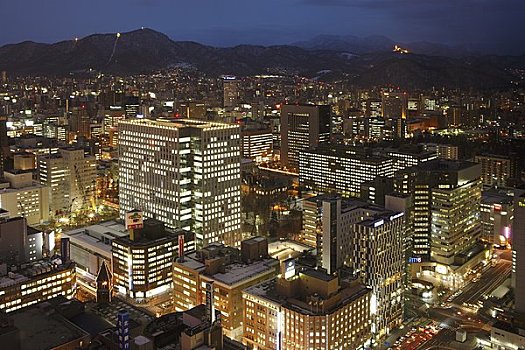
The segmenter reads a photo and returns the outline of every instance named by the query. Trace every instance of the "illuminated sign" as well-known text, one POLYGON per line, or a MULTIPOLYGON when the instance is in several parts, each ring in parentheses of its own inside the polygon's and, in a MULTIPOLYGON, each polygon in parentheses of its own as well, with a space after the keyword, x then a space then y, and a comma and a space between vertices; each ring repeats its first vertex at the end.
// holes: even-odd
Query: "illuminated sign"
POLYGON ((205 296, 206 316, 208 322, 212 323, 216 320, 215 319, 214 296, 213 281, 209 282, 205 282, 205 296))
POLYGON ((420 263, 422 262, 422 258, 420 257, 411 257, 408 259, 408 263, 420 263))
POLYGON ((376 228, 383 225, 384 224, 384 220, 382 219, 376 222, 374 222, 374 228, 376 228))
POLYGON ((125 223, 126 229, 138 229, 143 228, 143 213, 140 211, 131 211, 126 213, 125 219, 125 223))
POLYGON ((402 212, 391 216, 390 217, 390 221, 391 221, 398 218, 403 216, 405 214, 402 212))
POLYGON ((285 279, 287 279, 294 276, 295 274, 295 260, 293 259, 289 259, 284 261, 285 267, 284 275, 285 279))
POLYGON ((525 207, 525 200, 522 200, 518 202, 519 207, 525 207))

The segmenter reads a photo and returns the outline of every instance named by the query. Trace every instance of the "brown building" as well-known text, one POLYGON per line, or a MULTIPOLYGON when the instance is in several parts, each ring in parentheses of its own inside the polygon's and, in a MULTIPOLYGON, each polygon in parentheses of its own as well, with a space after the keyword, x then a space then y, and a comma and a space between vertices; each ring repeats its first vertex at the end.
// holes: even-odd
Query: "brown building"
POLYGON ((277 278, 246 289, 243 293, 244 312, 243 343, 254 349, 265 350, 281 349, 285 350, 300 349, 363 349, 372 337, 370 307, 371 290, 367 288, 357 280, 341 280, 337 277, 329 275, 319 270, 307 269, 296 273, 292 259, 283 263, 281 275, 277 278))
POLYGON ((261 237, 256 237, 242 242, 241 250, 219 244, 213 244, 182 259, 178 259, 174 264, 173 277, 173 297, 176 310, 181 311, 187 310, 197 305, 205 303, 206 287, 212 285, 213 292, 215 297, 215 309, 221 313, 221 320, 225 335, 233 339, 240 339, 242 335, 242 321, 243 317, 242 290, 261 282, 275 277, 278 271, 278 261, 268 257, 267 240, 261 237))

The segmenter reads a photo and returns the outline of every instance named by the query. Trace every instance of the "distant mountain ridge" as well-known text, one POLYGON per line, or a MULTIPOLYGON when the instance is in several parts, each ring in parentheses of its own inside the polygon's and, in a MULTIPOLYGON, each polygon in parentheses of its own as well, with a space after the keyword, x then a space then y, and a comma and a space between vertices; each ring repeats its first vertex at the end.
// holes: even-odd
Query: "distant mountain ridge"
POLYGON ((93 34, 81 39, 64 41, 51 44, 44 44, 27 41, 0 47, 0 71, 5 70, 10 74, 25 75, 44 75, 63 76, 75 72, 97 71, 120 75, 129 75, 152 72, 176 66, 193 67, 209 75, 232 74, 242 76, 258 74, 276 74, 299 75, 327 80, 344 79, 357 86, 393 85, 409 89, 440 87, 487 89, 507 88, 518 79, 513 70, 525 69, 525 56, 475 56, 463 58, 417 54, 401 54, 392 52, 392 42, 382 36, 365 39, 356 38, 353 50, 343 49, 350 39, 342 43, 334 39, 331 43, 325 36, 308 45, 297 43, 304 47, 288 45, 270 46, 242 45, 226 48, 219 48, 188 41, 174 41, 164 34, 146 28, 120 34, 117 40, 117 34, 93 34))
POLYGON ((405 48, 414 53, 419 54, 435 56, 462 57, 482 54, 481 50, 458 45, 453 46, 423 41, 412 42, 408 43, 398 42, 384 36, 375 35, 361 38, 353 35, 318 35, 309 40, 292 43, 291 45, 301 47, 306 49, 323 50, 350 51, 357 54, 361 54, 391 51, 395 44, 405 48))

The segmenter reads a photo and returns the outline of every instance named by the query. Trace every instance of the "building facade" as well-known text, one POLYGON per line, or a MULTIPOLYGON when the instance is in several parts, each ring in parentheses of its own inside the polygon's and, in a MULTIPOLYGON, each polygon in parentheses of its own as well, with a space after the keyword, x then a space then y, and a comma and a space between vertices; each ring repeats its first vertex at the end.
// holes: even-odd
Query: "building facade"
POLYGON ((95 157, 90 156, 86 156, 83 149, 60 149, 58 154, 38 157, 37 164, 38 177, 40 184, 47 187, 49 192, 49 208, 52 214, 57 214, 62 211, 67 213, 86 208, 93 208, 95 204, 96 166, 97 165, 95 157))
POLYGON ((326 105, 282 105, 281 110, 281 164, 297 169, 299 165, 299 152, 305 150, 315 148, 320 144, 328 141, 330 136, 331 124, 331 115, 330 106, 326 105))
POLYGON ((146 217, 158 219, 172 228, 181 228, 195 233, 197 246, 203 247, 213 242, 223 242, 228 245, 240 245, 240 237, 240 134, 238 126, 219 123, 206 122, 184 119, 172 122, 168 121, 136 120, 119 122, 119 196, 121 218, 130 210, 137 209, 143 211, 146 217))

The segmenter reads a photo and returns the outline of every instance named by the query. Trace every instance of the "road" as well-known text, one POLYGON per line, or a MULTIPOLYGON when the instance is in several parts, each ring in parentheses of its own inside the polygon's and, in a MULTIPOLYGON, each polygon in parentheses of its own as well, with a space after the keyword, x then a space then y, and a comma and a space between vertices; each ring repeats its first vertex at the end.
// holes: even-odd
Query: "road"
POLYGON ((482 300, 483 296, 488 295, 499 286, 508 278, 509 278, 511 273, 512 263, 509 261, 501 259, 497 263, 495 267, 491 267, 481 275, 479 281, 470 283, 463 288, 463 292, 452 300, 451 303, 460 307, 466 304, 476 304, 478 300, 482 300))

